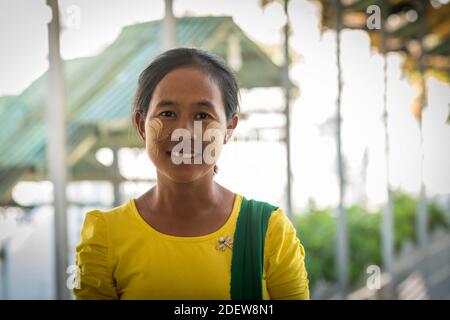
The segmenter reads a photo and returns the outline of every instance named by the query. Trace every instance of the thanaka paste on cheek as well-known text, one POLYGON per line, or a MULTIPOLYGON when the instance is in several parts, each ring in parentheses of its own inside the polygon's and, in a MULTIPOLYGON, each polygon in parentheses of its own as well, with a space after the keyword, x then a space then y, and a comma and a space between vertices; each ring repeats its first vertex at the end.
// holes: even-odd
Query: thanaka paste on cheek
POLYGON ((225 136, 226 128, 226 127, 219 122, 214 120, 207 125, 205 132, 210 129, 215 129, 219 130, 223 137, 225 136))
POLYGON ((159 152, 158 144, 161 140, 161 138, 163 130, 163 124, 161 120, 159 119, 154 119, 150 120, 147 127, 148 129, 148 139, 146 139, 146 146, 148 151, 156 157, 158 156, 159 152))
MULTIPOLYGON (((224 138, 226 134, 226 127, 218 121, 211 121, 207 126, 205 130, 205 139, 212 142, 205 148, 206 157, 210 157, 209 161, 206 161, 209 164, 215 163, 218 159, 220 155, 222 148, 223 144, 225 143, 224 138), (214 156, 211 154, 214 153, 214 156)), ((204 159, 206 159, 204 154, 204 159)))

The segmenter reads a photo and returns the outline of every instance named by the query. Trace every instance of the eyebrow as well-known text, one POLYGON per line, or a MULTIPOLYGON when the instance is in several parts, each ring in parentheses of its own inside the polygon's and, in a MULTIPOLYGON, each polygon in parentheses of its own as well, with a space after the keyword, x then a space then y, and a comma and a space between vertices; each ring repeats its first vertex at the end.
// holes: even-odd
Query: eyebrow
MULTIPOLYGON (((170 100, 166 99, 162 99, 156 104, 156 108, 157 107, 174 106, 179 105, 177 102, 170 100)), ((215 109, 215 105, 211 102, 207 100, 201 100, 194 103, 192 104, 194 105, 215 109)))

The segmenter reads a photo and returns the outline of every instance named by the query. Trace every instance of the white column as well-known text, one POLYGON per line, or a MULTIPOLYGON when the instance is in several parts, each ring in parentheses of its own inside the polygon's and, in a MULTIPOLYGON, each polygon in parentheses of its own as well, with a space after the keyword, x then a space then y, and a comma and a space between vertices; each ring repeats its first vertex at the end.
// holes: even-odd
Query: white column
POLYGON ((291 159, 290 136, 290 99, 291 97, 290 92, 291 88, 289 76, 289 68, 290 64, 289 53, 289 29, 288 0, 284 0, 284 10, 286 18, 286 23, 284 27, 284 56, 283 79, 284 94, 285 100, 285 105, 284 112, 286 121, 285 130, 286 161, 287 168, 286 169, 287 182, 286 185, 286 212, 288 216, 293 222, 295 227, 297 227, 294 220, 294 216, 292 210, 292 180, 291 159))
POLYGON ((384 273, 385 272, 389 274, 391 281, 387 291, 387 292, 392 299, 394 295, 393 287, 394 281, 394 261, 395 257, 394 246, 394 222, 393 211, 392 194, 390 182, 390 168, 389 163, 390 145, 388 119, 388 103, 387 99, 388 87, 388 51, 386 42, 387 40, 387 35, 386 26, 388 5, 387 3, 382 6, 381 39, 383 59, 383 82, 384 86, 383 99, 383 121, 384 127, 385 149, 386 175, 386 190, 387 198, 384 210, 382 230, 382 252, 384 273))
POLYGON ((165 0, 165 14, 164 18, 162 22, 162 29, 161 36, 162 50, 165 51, 176 47, 176 21, 175 17, 173 13, 173 0, 165 0))
POLYGON ((338 81, 338 90, 336 102, 337 115, 336 118, 337 123, 336 128, 337 163, 338 173, 339 195, 339 202, 337 212, 337 230, 336 234, 337 238, 336 244, 337 262, 339 288, 341 297, 345 299, 347 295, 348 285, 348 242, 347 219, 346 211, 344 205, 344 195, 345 187, 341 143, 341 107, 342 85, 341 50, 341 44, 340 40, 342 24, 341 7, 341 0, 335 0, 336 16, 336 52, 338 81))
POLYGON ((67 170, 66 131, 65 106, 64 97, 64 76, 63 63, 60 54, 60 32, 58 0, 47 0, 47 5, 51 7, 52 13, 52 19, 48 25, 49 62, 48 79, 48 95, 47 116, 48 130, 47 135, 48 139, 47 148, 47 164, 48 174, 54 188, 54 214, 55 236, 55 247, 56 299, 69 299, 69 292, 66 285, 66 272, 68 264, 67 215, 66 209, 67 205, 66 194, 67 170))

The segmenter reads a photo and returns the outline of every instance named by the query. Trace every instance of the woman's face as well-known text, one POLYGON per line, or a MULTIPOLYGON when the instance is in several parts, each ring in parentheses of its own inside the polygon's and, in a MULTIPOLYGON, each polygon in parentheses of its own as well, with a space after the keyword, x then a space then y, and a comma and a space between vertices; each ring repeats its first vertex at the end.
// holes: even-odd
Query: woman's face
POLYGON ((140 137, 144 140, 149 158, 155 165, 158 171, 175 182, 190 182, 212 173, 220 153, 222 145, 226 142, 237 124, 237 115, 233 117, 227 126, 225 109, 219 87, 205 72, 198 68, 192 67, 184 67, 170 71, 158 84, 153 93, 146 118, 142 120, 139 115, 137 120, 140 137))

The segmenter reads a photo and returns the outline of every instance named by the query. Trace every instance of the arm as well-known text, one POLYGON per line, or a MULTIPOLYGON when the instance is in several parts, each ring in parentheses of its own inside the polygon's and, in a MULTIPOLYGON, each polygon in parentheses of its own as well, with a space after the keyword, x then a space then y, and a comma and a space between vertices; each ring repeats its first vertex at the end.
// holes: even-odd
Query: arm
POLYGON ((113 270, 110 263, 110 249, 107 231, 107 227, 105 219, 100 211, 90 211, 86 215, 81 233, 81 241, 76 249, 76 263, 80 271, 80 287, 73 290, 75 297, 80 300, 83 299, 118 299, 113 280, 113 270))
POLYGON ((272 213, 267 230, 265 244, 264 263, 264 267, 266 271, 266 279, 269 295, 272 300, 305 300, 309 299, 309 290, 307 273, 304 262, 305 254, 304 248, 296 234, 296 230, 290 220, 280 208, 272 213))

